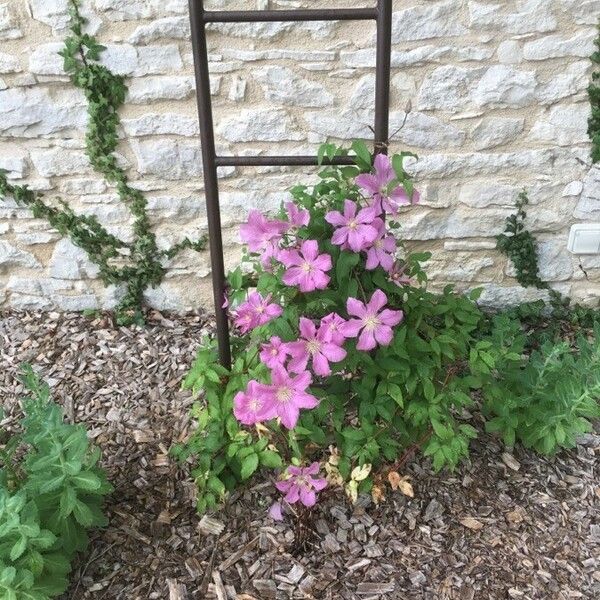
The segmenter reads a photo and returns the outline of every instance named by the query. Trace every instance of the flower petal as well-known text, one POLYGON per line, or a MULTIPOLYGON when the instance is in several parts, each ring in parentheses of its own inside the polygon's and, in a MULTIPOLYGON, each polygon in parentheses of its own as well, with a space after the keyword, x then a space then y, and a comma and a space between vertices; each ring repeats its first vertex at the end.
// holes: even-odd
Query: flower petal
POLYGON ((360 331, 364 325, 363 321, 359 319, 352 319, 339 326, 339 331, 347 338, 353 338, 357 337, 360 331))
POLYGON ((373 294, 368 304, 367 303, 367 308, 369 312, 373 311, 378 312, 386 305, 387 301, 387 297, 383 291, 378 288, 373 294))
POLYGON ((366 314, 366 307, 362 302, 355 298, 348 298, 346 303, 346 307, 349 314, 356 317, 363 318, 366 314))
POLYGON ((303 486, 300 491, 300 500, 302 504, 307 507, 311 507, 315 505, 316 501, 316 495, 313 490, 303 486))
POLYGON ((378 343, 383 346, 386 346, 390 344, 393 338, 393 333, 391 327, 384 325, 380 325, 375 329, 374 334, 375 338, 378 343))
POLYGON ((379 318, 380 322, 386 325, 391 326, 396 325, 402 321, 404 317, 403 311, 397 310, 385 309, 379 314, 379 318))
POLYGON ((364 329, 361 334, 358 341, 357 346, 357 350, 369 351, 375 348, 377 344, 376 343, 373 331, 371 330, 364 329))

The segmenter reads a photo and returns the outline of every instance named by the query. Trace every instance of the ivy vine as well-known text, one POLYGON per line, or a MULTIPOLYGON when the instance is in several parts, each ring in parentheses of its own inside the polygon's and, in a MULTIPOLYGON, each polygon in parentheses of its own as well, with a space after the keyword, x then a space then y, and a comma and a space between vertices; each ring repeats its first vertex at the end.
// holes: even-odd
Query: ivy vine
POLYGON ((505 229, 503 233, 496 236, 497 249, 509 258, 515 269, 515 278, 524 287, 532 287, 543 290, 547 290, 549 295, 549 311, 545 302, 541 300, 525 303, 507 312, 513 317, 530 324, 537 324, 551 314, 556 323, 565 322, 590 328, 600 319, 600 311, 596 308, 588 307, 577 304, 571 304, 571 298, 550 287, 549 283, 542 280, 539 273, 539 265, 537 251, 537 241, 535 237, 526 227, 526 219, 527 215, 525 208, 529 202, 527 191, 523 189, 515 202, 516 212, 508 216, 505 221, 505 229))
POLYGON ((535 287, 539 289, 545 289, 548 285, 540 279, 535 237, 527 228, 525 222, 527 214, 525 208, 529 202, 527 193, 524 189, 519 195, 515 203, 516 212, 506 218, 505 232, 496 237, 497 248, 510 259, 515 269, 517 281, 524 287, 535 287))
POLYGON ((591 105, 591 115, 588 122, 588 133, 592 143, 592 161, 595 163, 600 161, 600 21, 598 27, 599 34, 595 41, 597 50, 591 55, 591 60, 595 67, 592 76, 592 80, 588 89, 588 93, 591 105))
POLYGON ((94 170, 103 175, 107 182, 115 187, 121 202, 126 205, 133 218, 133 239, 129 242, 122 241, 107 231, 94 216, 77 214, 61 199, 55 207, 45 202, 41 193, 32 191, 25 185, 14 185, 8 182, 5 172, 0 171, 0 200, 9 196, 19 205, 31 209, 34 217, 43 219, 87 253, 89 259, 99 267, 99 276, 104 285, 123 284, 126 291, 116 309, 117 321, 121 324, 143 323, 143 293, 146 288, 158 286, 166 274, 165 260, 173 258, 186 247, 199 251, 205 248, 205 238, 194 241, 186 239, 166 250, 159 250, 148 216, 146 199, 143 193, 130 185, 125 170, 119 166, 115 152, 118 145, 119 109, 123 104, 128 90, 123 77, 115 74, 98 62, 104 47, 92 36, 84 32, 85 20, 79 12, 80 0, 69 0, 70 32, 60 53, 64 60, 64 67, 74 85, 83 91, 88 104, 88 118, 86 136, 86 154, 94 170))

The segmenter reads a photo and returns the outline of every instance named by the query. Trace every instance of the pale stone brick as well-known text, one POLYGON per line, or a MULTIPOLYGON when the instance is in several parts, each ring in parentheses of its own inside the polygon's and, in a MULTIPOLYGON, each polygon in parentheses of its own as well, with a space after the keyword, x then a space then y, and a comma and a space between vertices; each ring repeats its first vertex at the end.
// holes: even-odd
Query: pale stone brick
POLYGON ((594 49, 594 41, 597 35, 597 31, 593 29, 581 31, 571 38, 566 38, 561 35, 553 35, 544 37, 524 44, 523 51, 523 55, 526 60, 537 61, 553 58, 568 57, 590 57, 594 49))
POLYGON ((394 13, 392 28, 392 42, 395 43, 443 37, 453 37, 465 34, 467 30, 459 21, 456 16, 460 9, 461 2, 457 0, 449 0, 442 2, 430 2, 425 6, 418 6, 405 9, 394 13))
POLYGON ((290 106, 313 107, 324 107, 333 105, 334 101, 332 94, 327 91, 323 85, 299 77, 290 68, 277 66, 266 66, 252 70, 252 75, 262 88, 266 100, 290 106))
POLYGON ((298 128, 289 114, 283 110, 268 110, 244 109, 236 115, 223 120, 218 132, 227 140, 231 142, 262 141, 276 141, 301 140, 305 137, 298 128))

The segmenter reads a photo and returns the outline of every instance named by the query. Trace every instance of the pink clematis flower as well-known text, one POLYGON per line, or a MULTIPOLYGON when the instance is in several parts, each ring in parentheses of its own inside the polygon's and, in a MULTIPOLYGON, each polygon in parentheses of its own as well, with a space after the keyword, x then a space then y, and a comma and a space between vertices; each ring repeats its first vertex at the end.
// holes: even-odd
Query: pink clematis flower
POLYGON ((306 369, 309 359, 311 359, 314 372, 321 376, 327 376, 331 374, 330 362, 338 362, 346 358, 346 351, 331 340, 327 340, 328 334, 327 327, 320 327, 318 332, 314 323, 308 318, 300 317, 299 328, 303 339, 286 344, 288 351, 292 358, 288 367, 291 372, 300 373, 306 369))
POLYGON ((403 312, 389 309, 381 310, 387 302, 386 294, 380 290, 376 290, 366 305, 354 298, 347 298, 347 310, 350 315, 357 317, 346 322, 341 328, 342 333, 347 337, 359 337, 356 349, 367 351, 374 349, 379 344, 385 346, 389 345, 393 337, 392 327, 401 322, 404 316, 403 312))
POLYGON ((275 240, 267 242, 264 247, 260 252, 260 262, 262 266, 265 271, 272 272, 273 268, 273 259, 278 259, 279 255, 281 251, 279 247, 279 239, 275 239, 275 240))
POLYGON ((270 303, 271 293, 263 298, 261 294, 257 292, 252 292, 248 297, 247 301, 243 303, 232 313, 234 320, 234 325, 240 329, 241 333, 245 333, 259 326, 264 324, 281 315, 283 311, 281 307, 274 303, 270 303))
POLYGON ((331 313, 321 319, 320 330, 324 330, 324 338, 326 341, 330 341, 338 346, 342 346, 344 343, 346 338, 341 332, 341 327, 346 321, 336 313, 331 313))
POLYGON ((327 479, 315 477, 319 471, 319 462, 314 462, 309 467, 301 468, 303 467, 289 466, 286 470, 286 479, 279 481, 275 484, 277 489, 285 495, 284 498, 289 504, 293 504, 299 501, 306 507, 313 507, 317 501, 316 492, 323 490, 327 485, 327 479))
POLYGON ((287 358, 289 352, 286 344, 277 336, 272 336, 269 342, 261 345, 260 359, 265 365, 271 369, 279 365, 283 365, 287 358))
POLYGON ((297 227, 308 226, 310 218, 309 211, 304 209, 300 209, 295 203, 290 201, 285 204, 289 222, 292 226, 297 227))
POLYGON ((414 190, 412 199, 408 197, 407 193, 402 186, 398 186, 392 190, 388 190, 389 184, 396 178, 390 158, 386 155, 382 154, 377 154, 374 160, 374 174, 362 174, 356 177, 355 182, 366 194, 374 199, 374 205, 379 215, 383 210, 393 215, 397 214, 399 207, 419 202, 420 197, 418 192, 414 190))
POLYGON ((302 243, 300 251, 294 249, 282 250, 279 255, 279 260, 288 268, 282 277, 282 281, 287 285, 292 286, 297 285, 302 292, 310 292, 316 289, 325 289, 330 281, 330 277, 325 273, 332 268, 331 256, 325 253, 319 255, 318 243, 314 240, 307 240, 302 243))
POLYGON ((237 393, 234 398, 234 415, 238 421, 246 425, 251 425, 274 417, 273 404, 269 396, 269 386, 253 380, 248 383, 246 390, 237 393))
POLYGON ((257 210, 251 210, 248 217, 248 222, 240 226, 240 234, 242 241, 246 243, 251 252, 258 252, 274 242, 278 242, 282 235, 289 227, 288 223, 277 220, 270 221, 257 210))
POLYGON ((394 254, 396 250, 396 241, 393 235, 387 233, 384 221, 378 218, 374 222, 378 230, 378 237, 374 240, 372 245, 367 251, 366 269, 371 270, 375 269, 379 264, 387 272, 391 271, 394 261, 394 254))
POLYGON ((331 224, 336 228, 331 241, 335 245, 343 246, 345 244, 355 252, 359 252, 369 246, 376 238, 378 234, 377 230, 372 224, 376 216, 376 210, 372 207, 364 208, 357 212, 357 204, 350 200, 345 200, 343 214, 338 211, 330 211, 325 216, 325 220, 331 224))
POLYGON ((317 406, 319 402, 317 398, 307 392, 306 391, 312 380, 310 373, 305 371, 295 376, 290 375, 283 366, 278 365, 272 369, 271 376, 272 384, 269 388, 269 402, 272 403, 274 415, 280 418, 283 425, 288 429, 292 429, 296 426, 301 408, 313 408, 317 406))

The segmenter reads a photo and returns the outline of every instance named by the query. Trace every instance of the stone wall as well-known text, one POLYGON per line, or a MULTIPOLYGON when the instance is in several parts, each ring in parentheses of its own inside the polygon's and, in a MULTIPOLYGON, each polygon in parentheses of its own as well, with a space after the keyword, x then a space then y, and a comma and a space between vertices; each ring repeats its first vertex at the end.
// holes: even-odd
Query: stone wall
MULTIPOLYGON (((412 167, 424 202, 403 214, 404 234, 412 246, 433 251, 430 272, 436 283, 457 282, 462 289, 485 284, 484 303, 505 305, 536 296, 518 287, 505 258, 496 251, 493 236, 501 231, 516 195, 525 186, 531 193, 530 225, 539 236, 543 278, 582 301, 600 297, 600 257, 582 257, 582 263, 565 249, 570 224, 600 218, 600 169, 591 167, 586 129, 589 107, 586 93, 600 0, 410 0, 396 2, 393 29, 391 132, 407 122, 394 138, 393 149, 411 149, 421 157, 412 167)), ((371 136, 374 83, 374 25, 370 23, 318 23, 223 24, 211 27, 209 46, 218 148, 226 153, 314 153, 319 142, 371 136)), ((90 29, 108 47, 102 59, 115 71, 128 77, 129 100, 122 114, 122 158, 137 186, 148 192, 151 214, 161 245, 205 232, 205 214, 186 0, 92 0, 84 3, 90 29)), ((97 215, 110 230, 128 236, 128 216, 112 189, 92 172, 82 150, 86 117, 83 97, 65 78, 57 52, 65 33, 67 0, 0 0, 0 167, 9 170, 11 179, 69 201, 76 209, 97 215)), ((0 205, 0 306, 70 310, 112 305, 119 290, 104 290, 85 255, 30 214, 8 202, 0 205)), ((233 265, 240 252, 236 227, 250 208, 277 208, 292 183, 312 180, 312 169, 222 169, 222 199, 227 261, 233 265)), ((211 304, 208 254, 188 251, 172 262, 167 280, 147 297, 156 307, 179 310, 211 304)), ((356 5, 356 0, 213 0, 210 7, 247 8, 356 5)))

